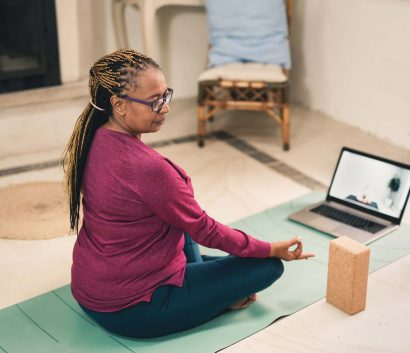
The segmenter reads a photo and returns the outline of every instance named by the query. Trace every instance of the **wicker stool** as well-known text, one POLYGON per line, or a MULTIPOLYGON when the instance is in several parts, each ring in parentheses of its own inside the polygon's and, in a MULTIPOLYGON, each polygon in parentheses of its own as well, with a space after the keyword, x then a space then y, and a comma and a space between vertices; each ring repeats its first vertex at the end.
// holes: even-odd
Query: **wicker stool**
POLYGON ((278 65, 269 65, 257 63, 234 63, 230 64, 211 68, 205 71, 199 76, 198 111, 198 145, 203 148, 206 135, 206 122, 214 118, 216 113, 222 110, 258 110, 266 112, 268 116, 272 118, 281 125, 283 149, 288 151, 290 146, 289 135, 289 125, 290 119, 288 97, 288 78, 286 72, 278 65))

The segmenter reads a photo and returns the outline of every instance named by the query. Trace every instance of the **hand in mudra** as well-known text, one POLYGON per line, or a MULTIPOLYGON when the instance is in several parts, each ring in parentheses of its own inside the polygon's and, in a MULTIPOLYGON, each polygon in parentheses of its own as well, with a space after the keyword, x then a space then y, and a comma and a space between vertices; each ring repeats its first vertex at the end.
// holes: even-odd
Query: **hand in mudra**
POLYGON ((312 253, 303 253, 303 245, 300 237, 295 237, 288 240, 275 242, 271 243, 270 257, 276 257, 281 259, 285 261, 299 260, 303 259, 307 259, 316 256, 312 253), (296 246, 292 251, 290 248, 296 246))

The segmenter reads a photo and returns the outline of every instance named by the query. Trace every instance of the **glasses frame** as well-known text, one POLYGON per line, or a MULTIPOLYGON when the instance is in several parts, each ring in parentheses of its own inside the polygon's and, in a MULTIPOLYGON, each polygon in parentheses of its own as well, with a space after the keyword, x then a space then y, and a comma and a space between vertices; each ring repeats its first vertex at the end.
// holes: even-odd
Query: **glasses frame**
POLYGON ((127 96, 128 95, 121 96, 120 98, 126 99, 130 101, 143 104, 151 107, 151 110, 156 113, 159 113, 162 109, 165 103, 169 104, 172 98, 173 93, 173 89, 168 87, 164 93, 162 98, 157 98, 151 101, 147 101, 127 96), (159 106, 160 107, 155 110, 154 109, 154 102, 159 101, 157 100, 162 100, 162 101, 159 106))

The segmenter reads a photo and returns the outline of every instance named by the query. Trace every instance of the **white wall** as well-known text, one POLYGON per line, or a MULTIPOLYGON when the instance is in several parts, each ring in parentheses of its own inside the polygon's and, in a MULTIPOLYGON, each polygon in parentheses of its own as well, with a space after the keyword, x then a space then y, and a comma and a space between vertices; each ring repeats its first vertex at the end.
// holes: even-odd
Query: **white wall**
MULTIPOLYGON (((165 73, 170 87, 174 88, 174 97, 176 98, 197 96, 197 77, 205 69, 206 62, 208 43, 207 20, 204 7, 180 6, 166 6, 159 9, 156 16, 157 26, 157 46, 158 57, 154 58, 161 66, 165 73)), ((144 51, 140 22, 141 24, 141 18, 139 10, 131 5, 126 8, 126 20, 129 46, 134 49, 140 51, 144 51)), ((111 52, 117 48, 113 28, 111 12, 111 0, 104 0, 106 9, 105 16, 107 31, 106 51, 111 52)))
MULTIPOLYGON (((174 88, 176 98, 196 96, 197 90, 197 77, 205 67, 208 42, 207 25, 204 7, 178 6, 166 6, 159 9, 157 13, 157 45, 158 57, 154 58, 162 67, 167 77, 169 85, 174 88)), ((88 77, 88 71, 92 64, 100 57, 117 49, 114 32, 111 8, 111 0, 56 0, 59 40, 61 74, 63 83, 74 82, 88 77)), ((144 52, 141 29, 141 19, 139 10, 131 5, 126 7, 126 23, 129 43, 129 47, 144 52)))
POLYGON ((112 28, 107 28, 105 21, 107 9, 104 7, 108 1, 100 0, 56 0, 56 9, 59 52, 61 79, 63 83, 79 82, 79 80, 88 78, 88 72, 93 62, 106 53, 107 39, 107 32, 112 32, 112 28))
POLYGON ((410 0, 334 0, 330 1, 310 0, 299 0, 294 2, 295 6, 292 39, 293 62, 292 79, 292 99, 296 102, 336 119, 370 132, 395 144, 410 149, 410 0))
POLYGON ((63 83, 75 82, 79 80, 80 77, 79 72, 80 50, 79 43, 79 22, 77 1, 56 0, 56 9, 59 53, 60 69, 61 78, 63 83))

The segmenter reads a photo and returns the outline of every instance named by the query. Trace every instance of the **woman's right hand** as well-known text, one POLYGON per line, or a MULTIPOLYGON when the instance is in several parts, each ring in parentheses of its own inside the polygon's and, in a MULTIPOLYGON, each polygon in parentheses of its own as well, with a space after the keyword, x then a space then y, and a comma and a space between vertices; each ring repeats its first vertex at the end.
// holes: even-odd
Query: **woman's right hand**
POLYGON ((295 237, 284 241, 272 242, 271 245, 270 257, 275 257, 287 261, 299 260, 303 259, 307 259, 316 256, 312 253, 303 253, 303 245, 300 237, 295 237), (289 249, 296 244, 296 248, 292 250, 289 249))

